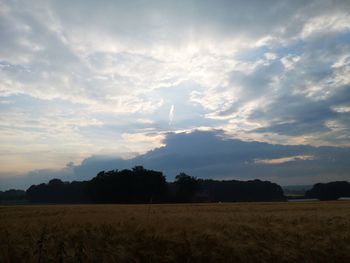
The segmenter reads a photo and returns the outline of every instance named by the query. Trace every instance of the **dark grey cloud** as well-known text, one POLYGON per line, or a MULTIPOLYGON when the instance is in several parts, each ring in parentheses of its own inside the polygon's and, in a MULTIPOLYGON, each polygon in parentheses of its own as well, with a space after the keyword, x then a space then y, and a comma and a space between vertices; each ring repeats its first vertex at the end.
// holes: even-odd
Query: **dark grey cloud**
POLYGON ((328 138, 324 138, 324 142, 335 144, 346 145, 350 142, 348 133, 350 113, 349 111, 339 112, 336 107, 349 107, 349 102, 348 98, 350 90, 350 86, 340 87, 328 97, 319 100, 315 100, 311 97, 308 98, 304 96, 291 94, 278 97, 264 109, 258 109, 250 114, 249 118, 253 120, 261 120, 268 119, 277 121, 271 121, 269 126, 254 130, 254 132, 273 132, 279 134, 293 136, 297 136, 313 134, 317 134, 320 140, 323 136, 328 136, 328 138), (342 134, 337 134, 339 132, 342 134))
MULTIPOLYGON (((183 172, 202 178, 231 179, 238 179, 245 180, 258 178, 273 181, 284 185, 293 184, 310 184, 318 182, 342 179, 350 180, 350 149, 345 147, 316 147, 305 145, 285 145, 271 144, 252 141, 248 142, 230 138, 221 131, 195 131, 191 133, 168 134, 164 142, 166 146, 155 149, 132 159, 125 160, 106 156, 94 156, 87 158, 79 165, 70 165, 62 170, 54 171, 45 170, 32 172, 21 178, 22 183, 16 185, 24 187, 32 183, 44 182, 52 178, 57 177, 67 180, 88 180, 95 176, 99 171, 106 170, 131 168, 136 165, 142 165, 148 168, 164 171, 168 180, 173 180, 178 173, 183 172)), ((12 178, 3 179, 3 185, 9 186, 20 179, 12 178)))
POLYGON ((255 119, 264 118, 279 119, 276 123, 272 122, 270 126, 253 130, 256 132, 274 132, 279 134, 292 135, 304 135, 317 132, 324 132, 331 131, 330 127, 327 127, 325 121, 337 118, 338 114, 330 108, 330 105, 324 101, 313 101, 302 96, 298 95, 289 95, 291 96, 282 97, 272 103, 262 111, 257 111, 251 114, 250 118, 255 119))
POLYGON ((133 160, 133 164, 143 164, 149 167, 162 170, 172 179, 179 172, 184 171, 202 178, 235 178, 242 179, 265 178, 285 184, 291 183, 299 180, 299 183, 329 180, 338 176, 344 176, 349 179, 350 166, 344 161, 349 160, 350 148, 324 147, 315 147, 304 145, 285 145, 271 144, 252 141, 250 142, 229 138, 219 131, 206 132, 194 131, 196 132, 185 134, 169 134, 165 140, 166 146, 149 152, 133 160), (298 160, 273 164, 263 163, 259 163, 258 160, 274 160, 294 156, 313 156, 308 160, 298 160), (303 179, 294 180, 299 176, 304 177, 303 179))

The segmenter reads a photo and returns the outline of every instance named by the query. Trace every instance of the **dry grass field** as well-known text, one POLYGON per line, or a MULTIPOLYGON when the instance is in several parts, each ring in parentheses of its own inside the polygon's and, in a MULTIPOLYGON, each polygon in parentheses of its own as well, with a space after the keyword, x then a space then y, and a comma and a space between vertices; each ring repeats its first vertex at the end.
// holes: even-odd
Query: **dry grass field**
POLYGON ((340 201, 336 202, 290 203, 253 203, 219 204, 150 205, 50 205, 0 206, 0 262, 350 262, 350 202, 340 201))

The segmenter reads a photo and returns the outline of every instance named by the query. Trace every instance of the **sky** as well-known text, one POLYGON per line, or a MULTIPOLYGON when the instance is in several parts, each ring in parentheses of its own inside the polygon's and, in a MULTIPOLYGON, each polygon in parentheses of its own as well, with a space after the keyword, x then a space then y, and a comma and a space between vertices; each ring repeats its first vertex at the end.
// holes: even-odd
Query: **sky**
POLYGON ((100 170, 129 168, 140 163, 148 168, 162 169, 170 181, 181 171, 204 178, 249 180, 254 178, 270 180, 282 184, 309 184, 334 180, 350 180, 350 80, 350 1, 346 0, 264 0, 190 0, 76 1, 52 0, 14 1, 0 0, 0 189, 25 188, 31 184, 45 182, 54 177, 69 180, 89 180, 100 170))

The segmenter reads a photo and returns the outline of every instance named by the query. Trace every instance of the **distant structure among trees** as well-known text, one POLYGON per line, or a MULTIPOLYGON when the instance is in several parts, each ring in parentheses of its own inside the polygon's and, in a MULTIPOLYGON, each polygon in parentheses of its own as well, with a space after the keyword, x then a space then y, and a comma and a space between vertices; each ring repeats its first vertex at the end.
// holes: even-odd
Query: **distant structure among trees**
POLYGON ((46 184, 32 185, 26 192, 26 199, 31 202, 42 203, 124 203, 135 204, 139 203, 194 202, 213 202, 260 201, 282 201, 286 200, 281 187, 277 184, 266 181, 254 180, 245 182, 236 180, 224 181, 198 179, 183 173, 176 176, 175 181, 171 183, 167 183, 165 177, 162 172, 146 169, 140 165, 130 169, 120 170, 102 171, 95 177, 89 181, 74 182, 64 182, 58 179, 53 179, 46 184))
POLYGON ((336 200, 340 198, 341 197, 350 197, 350 183, 346 181, 334 181, 336 182, 323 183, 319 183, 314 185, 312 189, 308 190, 305 195, 305 197, 310 198, 316 198, 323 201, 330 200, 336 200))

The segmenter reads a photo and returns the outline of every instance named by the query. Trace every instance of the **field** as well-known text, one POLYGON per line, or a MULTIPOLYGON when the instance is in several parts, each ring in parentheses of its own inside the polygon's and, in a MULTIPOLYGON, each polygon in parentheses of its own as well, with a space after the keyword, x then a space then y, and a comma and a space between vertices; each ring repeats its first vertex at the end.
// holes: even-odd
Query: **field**
POLYGON ((0 206, 0 262, 350 262, 350 201, 338 201, 336 202, 290 203, 255 203, 209 204, 159 205, 45 205, 0 206))

